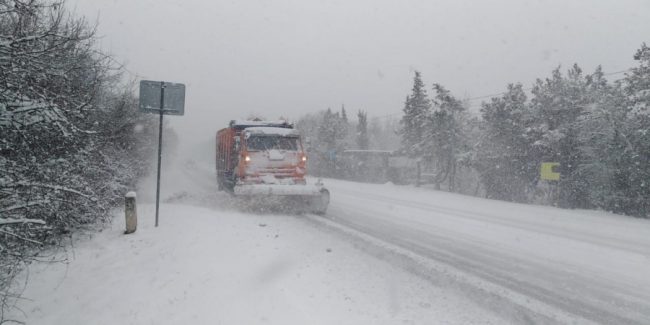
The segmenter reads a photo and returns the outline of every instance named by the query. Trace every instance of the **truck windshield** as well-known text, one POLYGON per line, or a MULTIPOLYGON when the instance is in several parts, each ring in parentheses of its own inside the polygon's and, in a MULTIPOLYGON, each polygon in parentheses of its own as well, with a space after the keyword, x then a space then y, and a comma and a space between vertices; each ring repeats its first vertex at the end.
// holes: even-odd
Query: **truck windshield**
POLYGON ((298 137, 268 136, 252 136, 246 140, 247 144, 247 149, 250 151, 262 151, 274 149, 279 150, 289 150, 294 151, 298 149, 298 137))

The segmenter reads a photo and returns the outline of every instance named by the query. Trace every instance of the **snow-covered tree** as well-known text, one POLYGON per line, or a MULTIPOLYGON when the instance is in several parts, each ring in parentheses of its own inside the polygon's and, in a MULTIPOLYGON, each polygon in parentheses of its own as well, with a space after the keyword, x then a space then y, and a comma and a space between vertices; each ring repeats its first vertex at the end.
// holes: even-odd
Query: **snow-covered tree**
POLYGON ((536 129, 538 140, 534 143, 538 152, 535 158, 539 163, 544 161, 559 162, 560 166, 561 178, 557 185, 559 189, 556 203, 563 207, 580 207, 585 208, 589 206, 587 187, 584 177, 577 172, 583 161, 579 147, 579 129, 576 124, 584 109, 589 104, 589 99, 587 95, 586 82, 581 70, 576 63, 568 72, 565 78, 557 67, 553 72, 551 77, 544 80, 538 79, 532 90, 533 97, 531 103, 532 115, 538 123, 536 129))
POLYGON ((628 98, 633 114, 640 116, 646 116, 650 115, 650 48, 644 42, 634 55, 634 59, 639 62, 637 67, 632 68, 630 73, 626 74, 624 91, 628 98))
POLYGON ((449 191, 456 191, 456 175, 460 162, 468 162, 470 148, 468 146, 465 136, 464 127, 466 118, 465 109, 461 101, 451 95, 451 93, 440 84, 434 84, 435 97, 432 101, 432 113, 425 120, 424 129, 420 146, 425 157, 437 175, 435 179, 437 189, 442 183, 447 181, 449 191))
POLYGON ((586 77, 587 90, 590 103, 584 109, 576 124, 579 130, 579 139, 581 155, 583 159, 578 171, 586 180, 591 205, 608 210, 622 212, 620 198, 625 196, 624 190, 620 185, 627 184, 629 176, 623 171, 624 159, 627 146, 626 120, 628 115, 624 96, 620 84, 611 85, 606 80, 599 66, 594 73, 586 77))
POLYGON ((357 115, 358 117, 358 122, 356 130, 356 139, 358 149, 364 150, 369 149, 369 140, 368 129, 367 112, 359 110, 357 115))
POLYGON ((314 114, 305 115, 298 120, 297 126, 305 140, 305 144, 310 156, 309 163, 309 167, 310 173, 321 176, 337 176, 336 165, 336 161, 339 154, 349 146, 349 122, 343 120, 341 112, 334 112, 329 108, 314 114))
POLYGON ((477 147, 477 157, 475 162, 488 198, 522 202, 527 200, 538 172, 536 163, 532 161, 530 156, 531 142, 528 130, 531 123, 526 100, 526 95, 521 84, 510 84, 502 97, 492 98, 490 102, 482 104, 481 112, 482 116, 481 130, 482 136, 477 147))
POLYGON ((416 71, 415 74, 411 94, 407 96, 403 110, 404 114, 402 118, 400 132, 402 139, 402 150, 408 157, 422 157, 424 153, 422 146, 423 136, 425 131, 427 120, 431 113, 431 103, 428 97, 420 72, 416 71))
POLYGON ((352 124, 348 121, 347 113, 344 105, 342 105, 340 113, 335 113, 336 134, 337 150, 340 151, 354 144, 354 135, 353 128, 352 124))
POLYGON ((318 142, 321 146, 321 147, 327 151, 335 151, 338 145, 337 141, 340 137, 339 133, 340 125, 338 113, 333 113, 329 107, 324 113, 320 124, 318 130, 318 142))
POLYGON ((644 42, 634 55, 634 59, 638 61, 638 66, 634 67, 625 77, 623 89, 627 99, 628 114, 625 129, 623 134, 626 146, 624 153, 621 157, 620 176, 623 180, 619 186, 619 190, 625 195, 619 202, 619 208, 626 213, 644 217, 650 217, 650 49, 644 42))

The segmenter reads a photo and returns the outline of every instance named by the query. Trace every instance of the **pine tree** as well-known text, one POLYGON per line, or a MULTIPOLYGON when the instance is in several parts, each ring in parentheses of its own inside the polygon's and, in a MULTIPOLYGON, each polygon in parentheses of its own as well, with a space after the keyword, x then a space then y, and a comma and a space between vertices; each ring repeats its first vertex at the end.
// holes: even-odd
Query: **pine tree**
POLYGON ((332 111, 329 107, 324 113, 320 124, 318 130, 318 141, 325 150, 330 151, 335 151, 337 144, 337 116, 332 111))
POLYGON ((318 129, 318 142, 321 148, 323 157, 323 162, 322 171, 325 176, 333 176, 336 156, 337 136, 337 122, 336 116, 329 107, 324 113, 318 129))
POLYGON ((358 149, 367 150, 369 146, 368 125, 367 117, 367 113, 359 109, 358 115, 357 134, 356 132, 357 138, 357 143, 358 149))
POLYGON ((410 157, 422 157, 424 153, 422 146, 424 132, 426 121, 431 112, 431 104, 428 98, 424 84, 421 79, 420 72, 416 71, 411 95, 407 96, 403 110, 404 114, 401 121, 401 126, 400 133, 402 137, 402 151, 410 157))
POLYGON ((334 114, 334 118, 336 127, 336 134, 335 132, 336 140, 336 149, 339 153, 349 146, 348 139, 349 134, 350 136, 351 126, 348 121, 347 114, 344 105, 342 105, 340 114, 339 112, 334 114))
POLYGON ((459 166, 459 162, 468 154, 469 150, 465 137, 463 128, 465 116, 465 110, 461 102, 450 94, 441 84, 434 84, 433 88, 436 93, 432 104, 433 112, 425 121, 425 129, 420 143, 420 147, 436 171, 437 176, 435 178, 437 188, 439 188, 441 183, 447 181, 449 191, 456 191, 456 175, 459 166))
POLYGON ((623 167, 627 149, 625 123, 627 112, 624 95, 620 83, 613 85, 608 84, 599 66, 594 73, 586 77, 587 92, 590 104, 586 106, 577 123, 579 131, 580 150, 583 160, 577 173, 586 179, 591 205, 611 211, 624 212, 625 203, 621 202, 621 198, 626 197, 625 189, 629 176, 623 167))
POLYGON ((338 176, 336 169, 336 163, 338 156, 347 146, 346 140, 349 127, 349 122, 344 122, 339 112, 333 113, 329 107, 322 116, 322 120, 318 128, 318 141, 324 160, 324 172, 330 176, 338 176))
POLYGON ((644 43, 633 57, 640 63, 625 77, 623 90, 627 98, 628 116, 623 134, 626 144, 625 154, 621 158, 621 178, 625 180, 624 184, 620 184, 621 191, 625 194, 625 199, 621 204, 622 210, 629 214, 645 217, 650 217, 650 48, 644 43))
POLYGON ((624 91, 630 98, 630 103, 633 113, 637 116, 646 116, 650 115, 650 48, 644 42, 634 55, 634 59, 639 62, 638 66, 631 69, 631 73, 626 74, 624 91))

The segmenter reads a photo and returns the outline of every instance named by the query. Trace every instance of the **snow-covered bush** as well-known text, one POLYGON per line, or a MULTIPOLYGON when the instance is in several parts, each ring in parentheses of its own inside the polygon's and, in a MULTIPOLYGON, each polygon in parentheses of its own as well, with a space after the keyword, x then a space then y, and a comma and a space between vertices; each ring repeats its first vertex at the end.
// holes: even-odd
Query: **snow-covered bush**
POLYGON ((61 238, 83 227, 106 220, 110 208, 115 205, 136 179, 147 172, 150 150, 147 133, 155 132, 155 121, 136 112, 136 100, 130 87, 119 84, 119 71, 112 58, 96 50, 94 28, 81 19, 70 16, 61 2, 0 0, 0 297, 0 312, 5 309, 16 294, 9 286, 20 268, 34 258, 44 249, 58 243, 61 238))

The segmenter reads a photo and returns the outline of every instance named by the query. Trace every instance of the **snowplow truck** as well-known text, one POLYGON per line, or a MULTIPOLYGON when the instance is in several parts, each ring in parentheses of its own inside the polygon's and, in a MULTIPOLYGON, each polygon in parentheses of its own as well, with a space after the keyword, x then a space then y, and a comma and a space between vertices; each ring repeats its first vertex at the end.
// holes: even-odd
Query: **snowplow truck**
POLYGON ((268 197, 280 197, 298 203, 311 213, 324 214, 329 203, 329 191, 325 188, 320 180, 314 184, 308 184, 306 180, 307 155, 304 151, 300 135, 293 125, 283 121, 242 121, 232 120, 228 127, 218 131, 216 137, 216 165, 218 189, 222 191, 228 191, 236 196, 253 198, 268 197))

